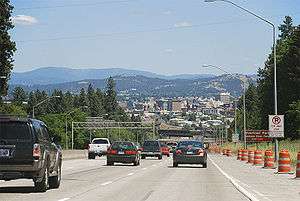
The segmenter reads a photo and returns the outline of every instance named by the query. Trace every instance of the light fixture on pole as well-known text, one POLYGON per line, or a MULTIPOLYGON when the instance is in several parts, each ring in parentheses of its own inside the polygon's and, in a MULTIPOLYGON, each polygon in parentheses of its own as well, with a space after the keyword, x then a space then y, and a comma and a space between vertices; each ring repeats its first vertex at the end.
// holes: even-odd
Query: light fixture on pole
MULTIPOLYGON (((235 3, 231 1, 227 0, 206 0, 203 2, 215 2, 219 1, 228 3, 244 11, 262 21, 263 21, 272 27, 273 34, 272 39, 273 37, 273 50, 274 74, 274 112, 276 116, 278 114, 277 95, 277 69, 276 42, 276 28, 274 24, 270 21, 262 17, 243 7, 238 5, 235 3)), ((278 161, 279 157, 279 150, 278 141, 276 137, 275 140, 275 161, 278 161)))
POLYGON ((51 99, 52 98, 60 98, 60 96, 51 96, 47 98, 37 104, 33 106, 32 114, 32 118, 35 118, 35 108, 47 101, 51 99))
POLYGON ((209 67, 218 69, 232 76, 233 77, 234 77, 242 81, 243 83, 243 93, 244 91, 243 100, 243 106, 244 120, 243 125, 244 131, 243 136, 244 146, 245 150, 247 148, 246 135, 246 102, 245 98, 246 94, 246 81, 241 79, 241 78, 229 72, 218 66, 212 65, 204 65, 201 67, 207 68, 209 67))

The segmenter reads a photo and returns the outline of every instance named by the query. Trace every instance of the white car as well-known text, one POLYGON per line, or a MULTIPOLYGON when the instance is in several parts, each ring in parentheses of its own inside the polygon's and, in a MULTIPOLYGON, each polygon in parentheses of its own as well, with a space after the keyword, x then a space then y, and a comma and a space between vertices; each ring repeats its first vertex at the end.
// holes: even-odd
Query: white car
POLYGON ((88 159, 95 159, 96 156, 100 156, 101 157, 102 155, 106 155, 108 147, 110 147, 110 142, 108 138, 94 138, 91 143, 88 147, 88 159))

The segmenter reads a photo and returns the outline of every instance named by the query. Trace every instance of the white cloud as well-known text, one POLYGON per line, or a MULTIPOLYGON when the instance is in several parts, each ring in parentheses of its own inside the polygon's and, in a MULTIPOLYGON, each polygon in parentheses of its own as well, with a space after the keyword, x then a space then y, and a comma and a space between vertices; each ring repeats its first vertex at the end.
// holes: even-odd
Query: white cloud
POLYGON ((191 23, 184 21, 185 22, 181 22, 174 24, 174 27, 178 28, 185 27, 190 27, 193 25, 191 23))
POLYGON ((35 18, 31 16, 23 15, 17 15, 12 17, 12 21, 14 24, 25 25, 32 25, 38 23, 38 20, 35 18))
POLYGON ((171 15, 172 13, 172 11, 168 10, 162 12, 164 13, 162 14, 167 15, 171 15))
POLYGON ((167 53, 173 53, 174 51, 174 49, 168 48, 169 49, 165 49, 164 52, 167 53))

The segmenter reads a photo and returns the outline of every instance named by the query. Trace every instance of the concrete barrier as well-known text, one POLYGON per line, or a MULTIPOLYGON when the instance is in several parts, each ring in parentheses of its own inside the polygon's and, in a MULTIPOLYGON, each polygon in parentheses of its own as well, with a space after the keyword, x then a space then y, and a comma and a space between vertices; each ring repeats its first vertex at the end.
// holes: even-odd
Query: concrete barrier
POLYGON ((63 150, 62 153, 63 151, 62 155, 63 153, 63 160, 81 159, 87 158, 87 154, 88 154, 87 150, 63 150))

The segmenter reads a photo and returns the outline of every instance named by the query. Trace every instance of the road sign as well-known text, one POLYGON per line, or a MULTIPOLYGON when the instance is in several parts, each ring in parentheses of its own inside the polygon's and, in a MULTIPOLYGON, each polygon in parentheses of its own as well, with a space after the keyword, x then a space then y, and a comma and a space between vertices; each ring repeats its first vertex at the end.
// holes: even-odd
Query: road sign
POLYGON ((273 138, 280 138, 284 137, 284 115, 269 115, 269 136, 273 138))
POLYGON ((249 142, 268 142, 272 141, 272 138, 269 137, 269 131, 265 130, 247 130, 246 133, 246 141, 249 142))

